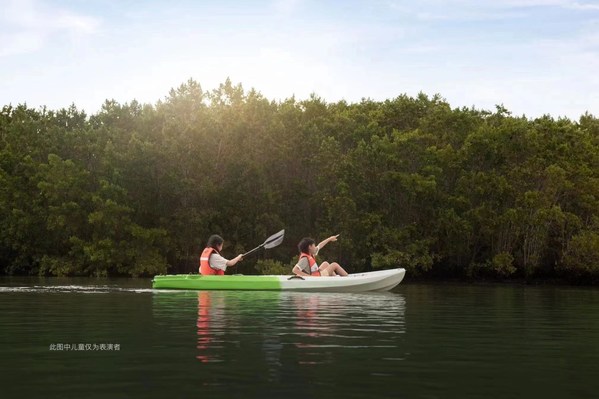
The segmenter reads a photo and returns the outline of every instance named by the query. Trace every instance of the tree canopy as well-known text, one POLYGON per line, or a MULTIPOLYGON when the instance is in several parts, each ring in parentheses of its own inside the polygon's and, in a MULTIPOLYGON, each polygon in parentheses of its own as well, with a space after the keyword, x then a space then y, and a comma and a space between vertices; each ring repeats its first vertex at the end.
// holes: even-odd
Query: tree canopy
POLYGON ((323 251, 353 272, 404 266, 410 274, 441 278, 559 278, 582 283, 599 283, 599 119, 587 113, 578 120, 516 117, 500 105, 493 112, 471 108, 453 108, 439 96, 401 96, 383 101, 327 102, 316 95, 304 100, 271 101, 255 90, 246 90, 228 80, 212 91, 204 91, 199 83, 190 79, 155 104, 105 102, 100 111, 90 116, 73 106, 59 111, 6 105, 0 111, 0 271, 6 274, 150 276, 159 273, 196 273, 198 256, 209 235, 217 233, 225 238, 225 255, 233 255, 257 246, 269 235, 284 227, 287 233, 283 245, 237 265, 236 273, 272 272, 275 262, 290 268, 297 256, 296 244, 304 235, 318 239, 341 232, 340 240, 323 251))

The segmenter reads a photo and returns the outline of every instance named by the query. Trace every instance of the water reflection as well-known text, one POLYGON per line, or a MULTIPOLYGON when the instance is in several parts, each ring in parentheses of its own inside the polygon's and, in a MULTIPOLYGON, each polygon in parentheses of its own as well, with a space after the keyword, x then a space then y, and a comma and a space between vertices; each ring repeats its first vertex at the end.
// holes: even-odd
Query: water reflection
POLYGON ((209 357, 203 353, 205 353, 211 344, 212 338, 210 334, 210 296, 208 291, 198 292, 198 308, 197 331, 198 338, 197 347, 199 354, 195 357, 202 362, 209 362, 209 357))
POLYGON ((389 355, 393 359, 402 359, 405 355, 401 349, 402 335, 406 332, 405 317, 406 300, 401 294, 393 293, 354 294, 336 293, 235 292, 216 291, 182 292, 159 293, 154 295, 155 313, 161 317, 175 318, 179 321, 189 320, 186 315, 189 308, 197 306, 197 312, 193 322, 195 326, 195 357, 200 363, 237 362, 240 358, 250 359, 268 372, 264 377, 270 380, 278 380, 291 363, 298 367, 331 364, 349 358, 353 359, 371 355, 373 350, 389 355), (189 300, 193 294, 194 306, 189 300))

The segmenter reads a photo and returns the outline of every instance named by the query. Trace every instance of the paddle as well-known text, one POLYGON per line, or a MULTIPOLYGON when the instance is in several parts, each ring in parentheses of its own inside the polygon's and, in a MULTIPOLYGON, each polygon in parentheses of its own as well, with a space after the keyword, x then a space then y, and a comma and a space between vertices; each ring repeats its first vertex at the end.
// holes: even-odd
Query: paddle
POLYGON ((249 251, 242 255, 244 258, 248 255, 263 247, 267 249, 273 248, 279 245, 283 241, 284 235, 285 230, 284 229, 267 238, 264 243, 257 247, 249 251))

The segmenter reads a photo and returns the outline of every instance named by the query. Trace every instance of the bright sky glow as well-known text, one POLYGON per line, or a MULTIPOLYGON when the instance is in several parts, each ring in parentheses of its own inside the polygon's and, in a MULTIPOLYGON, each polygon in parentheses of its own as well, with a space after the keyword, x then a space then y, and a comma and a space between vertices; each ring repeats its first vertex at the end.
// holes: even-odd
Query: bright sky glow
POLYGON ((155 103, 191 77, 206 90, 214 89, 229 76, 233 83, 241 83, 245 89, 255 88, 269 99, 280 100, 293 96, 301 100, 315 93, 326 100, 356 102, 364 98, 384 100, 403 94, 440 94, 453 106, 494 110, 495 104, 502 104, 515 115, 567 117, 575 119, 587 111, 599 117, 599 0, 374 0, 370 1, 294 0, 254 1, 210 0, 186 1, 28 0, 3 0, 0 10, 0 105, 26 103, 31 107, 63 108, 73 104, 89 113, 96 113, 106 99, 127 102, 155 103))

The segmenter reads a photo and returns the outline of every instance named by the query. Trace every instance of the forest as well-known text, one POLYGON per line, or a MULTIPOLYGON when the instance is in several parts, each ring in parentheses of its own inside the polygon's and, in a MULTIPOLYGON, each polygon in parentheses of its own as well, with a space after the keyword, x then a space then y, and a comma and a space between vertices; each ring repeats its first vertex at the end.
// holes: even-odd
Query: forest
POLYGON ((350 273, 403 266, 412 277, 441 280, 560 281, 578 284, 599 284, 599 119, 587 112, 576 121, 565 118, 515 116, 500 104, 493 111, 453 107, 439 95, 400 96, 383 101, 327 102, 315 94, 306 99, 270 100, 254 89, 248 90, 228 80, 208 92, 192 78, 154 104, 123 103, 108 99, 96 114, 88 115, 74 105, 65 110, 31 109, 25 104, 2 106, 0 113, 0 274, 56 276, 152 276, 157 274, 197 273, 199 254, 211 233, 225 238, 224 256, 231 257, 260 245, 269 235, 285 228, 285 240, 281 245, 245 259, 226 273, 261 274, 289 274, 298 256, 297 244, 303 236, 320 240, 339 233, 339 240, 321 251, 321 259, 339 261, 350 273))

